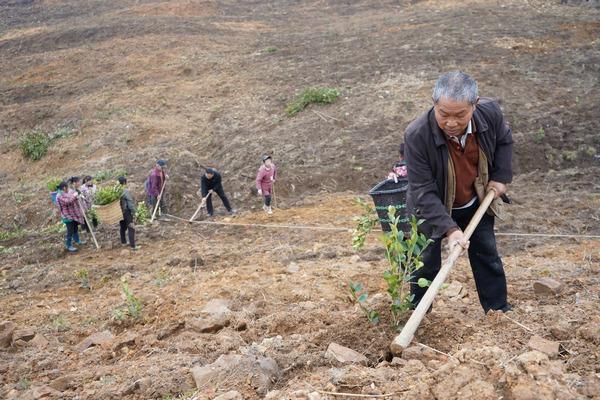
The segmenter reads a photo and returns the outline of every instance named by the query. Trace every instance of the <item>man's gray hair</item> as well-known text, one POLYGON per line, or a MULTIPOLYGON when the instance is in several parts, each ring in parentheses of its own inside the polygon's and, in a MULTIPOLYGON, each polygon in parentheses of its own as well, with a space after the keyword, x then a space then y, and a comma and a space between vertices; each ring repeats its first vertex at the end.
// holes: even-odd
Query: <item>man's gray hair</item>
POLYGON ((476 81, 468 75, 461 71, 454 71, 452 72, 448 72, 440 76, 437 81, 433 90, 433 99, 436 104, 441 98, 457 101, 467 101, 471 104, 476 104, 478 97, 478 89, 476 81))

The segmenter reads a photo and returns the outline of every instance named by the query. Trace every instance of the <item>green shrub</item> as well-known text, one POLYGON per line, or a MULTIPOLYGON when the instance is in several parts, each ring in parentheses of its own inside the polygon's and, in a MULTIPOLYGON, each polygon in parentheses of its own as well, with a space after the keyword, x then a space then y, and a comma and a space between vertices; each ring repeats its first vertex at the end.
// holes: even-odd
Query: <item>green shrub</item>
POLYGON ((53 192, 57 191, 58 187, 58 185, 62 182, 62 178, 56 177, 53 177, 49 178, 46 185, 47 189, 51 192, 53 192))
POLYGON ((97 205, 106 205, 111 203, 121 198, 123 194, 123 186, 119 184, 105 187, 100 188, 97 192, 95 196, 94 203, 97 205))
POLYGON ((115 179, 119 177, 120 176, 127 176, 127 172, 123 169, 116 169, 112 170, 104 170, 100 171, 95 174, 94 178, 96 182, 100 182, 111 179, 115 179))
POLYGON ((50 142, 50 140, 47 134, 41 130, 37 129, 25 133, 21 140, 20 146, 23 156, 32 160, 36 161, 40 159, 47 153, 50 142))
POLYGON ((274 53, 278 51, 278 48, 276 47, 270 46, 265 49, 265 52, 270 54, 274 53))
POLYGON ((340 96, 340 92, 334 88, 306 88, 290 103, 286 106, 285 111, 288 116, 291 117, 303 110, 311 103, 318 103, 325 104, 332 103, 340 96))

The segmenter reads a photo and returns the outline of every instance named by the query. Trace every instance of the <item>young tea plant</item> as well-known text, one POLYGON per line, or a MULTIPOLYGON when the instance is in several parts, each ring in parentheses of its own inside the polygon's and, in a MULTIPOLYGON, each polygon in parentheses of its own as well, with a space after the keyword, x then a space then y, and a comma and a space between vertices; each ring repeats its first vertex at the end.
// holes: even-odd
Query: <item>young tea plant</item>
MULTIPOLYGON (((426 238, 424 234, 420 233, 418 228, 424 221, 412 216, 410 220, 410 232, 404 232, 398 228, 403 217, 400 213, 397 214, 395 206, 389 206, 388 211, 388 217, 390 221, 390 232, 386 232, 380 237, 386 251, 386 256, 389 266, 383 273, 383 277, 387 284, 387 291, 391 299, 391 323, 394 328, 399 329, 402 315, 412 307, 413 296, 410 292, 410 286, 416 284, 422 287, 426 287, 431 283, 427 280, 422 278, 414 283, 414 272, 423 267, 422 253, 432 241, 426 238)), ((359 224, 355 231, 353 245, 356 250, 361 249, 364 243, 364 237, 360 238, 361 234, 365 236, 373 229, 372 216, 364 215, 358 219, 359 224)), ((366 309, 365 303, 367 296, 366 291, 359 295, 358 294, 362 289, 362 285, 351 283, 350 291, 353 297, 359 304, 371 322, 373 311, 366 309)), ((366 213, 372 212, 370 207, 365 207, 366 213)))
POLYGON ((80 287, 84 289, 91 290, 91 287, 89 277, 89 272, 86 268, 82 268, 75 273, 76 278, 80 279, 80 287))
POLYGON ((142 315, 142 308, 141 301, 135 296, 130 288, 126 279, 121 279, 121 286, 126 302, 126 308, 125 312, 131 319, 136 320, 141 319, 142 315))

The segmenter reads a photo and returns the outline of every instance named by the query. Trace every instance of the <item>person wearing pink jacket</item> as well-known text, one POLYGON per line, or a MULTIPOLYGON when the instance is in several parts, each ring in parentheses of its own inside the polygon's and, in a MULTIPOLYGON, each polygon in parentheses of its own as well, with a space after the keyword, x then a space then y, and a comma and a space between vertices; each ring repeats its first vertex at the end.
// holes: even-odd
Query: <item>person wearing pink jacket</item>
POLYGON ((272 161, 272 156, 266 155, 262 157, 263 165, 259 168, 255 182, 258 194, 263 196, 264 202, 263 209, 269 214, 273 213, 271 205, 273 189, 273 185, 276 179, 276 167, 272 161))

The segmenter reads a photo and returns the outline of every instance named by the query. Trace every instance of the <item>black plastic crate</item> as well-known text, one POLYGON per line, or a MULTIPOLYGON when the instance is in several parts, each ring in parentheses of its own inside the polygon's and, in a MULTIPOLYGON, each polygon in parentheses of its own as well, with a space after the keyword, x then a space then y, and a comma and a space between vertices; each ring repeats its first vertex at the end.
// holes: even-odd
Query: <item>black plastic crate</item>
POLYGON ((397 225, 398 229, 404 232, 410 232, 410 226, 406 211, 406 194, 408 187, 408 182, 405 177, 404 179, 400 179, 396 182, 392 179, 386 180, 379 183, 370 190, 369 194, 372 198, 377 212, 382 229, 385 233, 391 231, 390 220, 388 217, 388 206, 393 205, 396 209, 396 216, 400 216, 401 219, 397 225))

